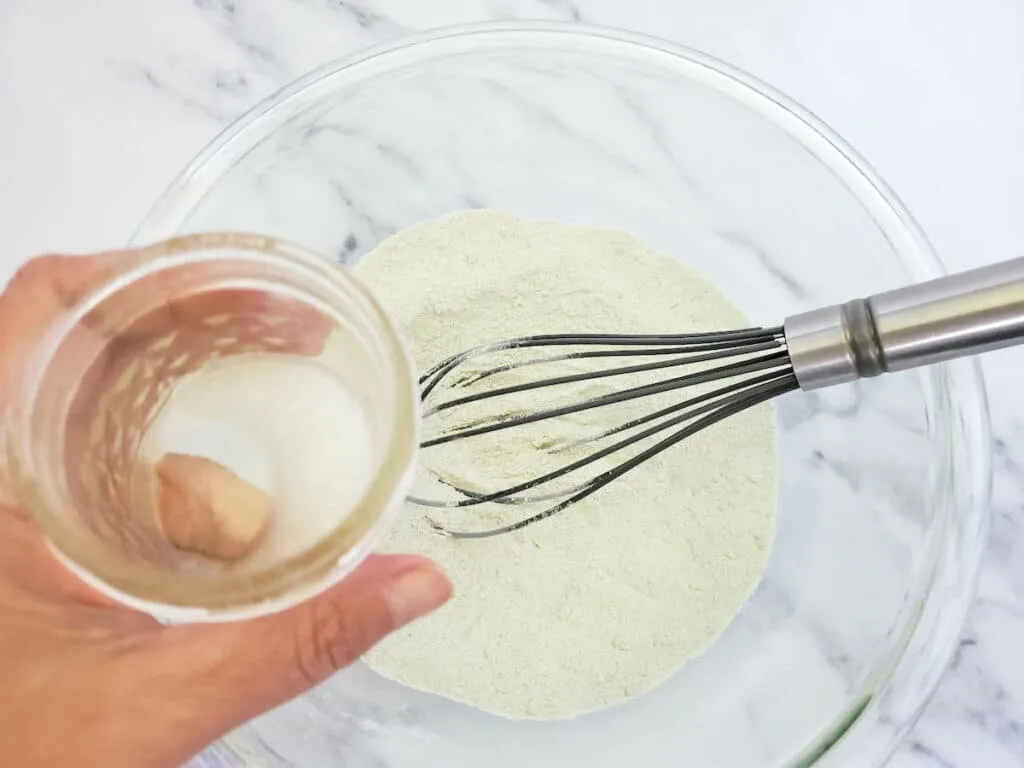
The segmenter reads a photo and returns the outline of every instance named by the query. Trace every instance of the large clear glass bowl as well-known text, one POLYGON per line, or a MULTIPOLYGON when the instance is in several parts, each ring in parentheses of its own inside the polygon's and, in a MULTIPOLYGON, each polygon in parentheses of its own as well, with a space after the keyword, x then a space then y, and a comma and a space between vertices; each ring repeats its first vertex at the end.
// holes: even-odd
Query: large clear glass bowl
MULTIPOLYGON (((140 229, 137 242, 193 231, 237 229, 288 238, 351 265, 383 238, 407 225, 457 209, 495 207, 532 217, 625 229, 660 250, 675 255, 708 275, 758 324, 775 324, 791 313, 941 274, 941 265, 906 211, 851 149, 806 111, 751 77, 697 52, 617 32, 561 26, 515 24, 446 30, 371 50, 313 73, 263 104, 228 130, 175 182, 140 229)), ((763 583, 715 646, 651 693, 617 707, 565 722, 513 722, 402 687, 358 664, 306 696, 252 723, 200 758, 204 765, 364 766, 474 768, 481 766, 708 766, 879 765, 922 707, 950 657, 970 598, 986 529, 989 468, 987 417, 978 367, 966 360, 921 371, 884 377, 817 393, 794 393, 776 403, 780 472, 777 539, 763 583)))

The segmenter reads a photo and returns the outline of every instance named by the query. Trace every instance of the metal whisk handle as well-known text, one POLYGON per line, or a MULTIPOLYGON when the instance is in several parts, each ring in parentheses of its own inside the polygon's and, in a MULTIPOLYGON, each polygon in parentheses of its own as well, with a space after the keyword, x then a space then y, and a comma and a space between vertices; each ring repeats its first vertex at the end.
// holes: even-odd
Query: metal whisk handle
POLYGON ((1024 258, 1019 258, 833 306, 794 315, 785 320, 784 331, 794 371, 802 389, 810 390, 979 353, 1024 342, 1024 258))

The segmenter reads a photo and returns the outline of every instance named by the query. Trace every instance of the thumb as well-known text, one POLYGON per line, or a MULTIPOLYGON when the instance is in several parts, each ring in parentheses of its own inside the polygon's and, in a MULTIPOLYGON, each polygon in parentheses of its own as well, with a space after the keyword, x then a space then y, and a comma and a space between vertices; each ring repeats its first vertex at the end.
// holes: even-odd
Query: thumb
POLYGON ((209 742, 257 715, 304 692, 354 661, 389 633, 446 603, 453 591, 448 579, 433 562, 415 555, 378 555, 369 557, 355 572, 324 594, 282 613, 238 623, 169 627, 167 641, 178 648, 169 651, 179 664, 189 658, 189 671, 183 694, 209 742))

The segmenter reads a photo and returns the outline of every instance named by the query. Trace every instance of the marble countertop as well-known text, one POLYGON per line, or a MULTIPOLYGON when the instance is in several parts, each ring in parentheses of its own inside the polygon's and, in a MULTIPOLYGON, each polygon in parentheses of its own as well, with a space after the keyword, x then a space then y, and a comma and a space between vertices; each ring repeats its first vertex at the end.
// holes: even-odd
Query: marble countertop
MULTIPOLYGON (((947 0, 857 0, 839 5, 797 0, 786 2, 666 0, 330 0, 102 0, 74 4, 55 0, 5 0, 0 10, 0 273, 8 277, 19 260, 40 252, 103 249, 123 243, 170 180, 217 132, 252 105, 301 73, 368 44, 447 24, 511 18, 569 20, 627 28, 688 44, 740 66, 796 98, 844 135, 888 181, 918 219, 951 270, 1024 255, 1024 46, 1024 8, 1014 0, 980 0, 969 7, 947 0)), ((1007 768, 1024 764, 1024 518, 1024 408, 1017 381, 1024 372, 1024 354, 1014 350, 988 355, 983 362, 990 398, 994 439, 993 527, 976 600, 955 659, 924 715, 889 764, 894 768, 1007 768)))

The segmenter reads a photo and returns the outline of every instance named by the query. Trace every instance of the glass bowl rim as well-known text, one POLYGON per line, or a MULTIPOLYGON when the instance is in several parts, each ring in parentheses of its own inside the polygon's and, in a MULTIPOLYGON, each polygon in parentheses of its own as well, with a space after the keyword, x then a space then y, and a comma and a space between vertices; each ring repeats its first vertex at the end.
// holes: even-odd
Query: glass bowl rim
MULTIPOLYGON (((887 210, 912 245, 898 249, 910 269, 917 269, 919 280, 940 276, 948 271, 914 218, 896 195, 860 154, 813 112, 769 84, 739 68, 695 48, 643 34, 575 22, 522 21, 495 21, 442 27, 363 48, 310 71, 258 103, 220 132, 176 177, 145 216, 130 242, 139 244, 172 235, 209 187, 203 183, 217 178, 254 145, 250 143, 230 153, 224 151, 256 129, 277 109, 286 112, 290 103, 307 95, 311 88, 378 60, 421 49, 423 59, 444 58, 446 44, 474 40, 482 51, 486 45, 505 38, 536 46, 555 40, 570 40, 580 43, 610 43, 698 66, 760 99, 769 110, 803 126, 824 143, 831 154, 827 164, 853 171, 881 207, 887 210)), ((849 742, 859 734, 859 758, 877 764, 886 759, 924 710, 953 654, 973 598, 990 521, 991 449, 989 413, 980 365, 976 359, 957 363, 964 373, 956 378, 967 388, 967 395, 959 399, 970 416, 971 441, 986 448, 971 454, 976 503, 960 515, 973 515, 973 536, 960 543, 949 568, 959 569, 956 595, 945 594, 951 605, 943 614, 945 627, 930 644, 937 669, 917 692, 909 717, 897 724, 885 723, 886 734, 870 734, 870 714, 905 665, 916 663, 904 653, 914 639, 935 628, 916 622, 905 643, 895 649, 896 659, 885 680, 865 699, 839 715, 832 730, 826 729, 815 742, 809 743, 796 764, 811 765, 827 759, 837 745, 852 746, 849 742)), ((786 125, 780 128, 794 135, 786 125)))

